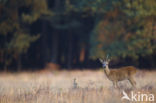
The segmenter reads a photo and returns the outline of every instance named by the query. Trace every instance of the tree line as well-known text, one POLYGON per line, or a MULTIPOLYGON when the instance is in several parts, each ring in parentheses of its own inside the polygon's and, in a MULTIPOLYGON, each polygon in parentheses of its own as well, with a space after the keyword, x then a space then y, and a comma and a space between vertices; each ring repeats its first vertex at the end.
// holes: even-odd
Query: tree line
POLYGON ((40 68, 45 67, 47 63, 55 64, 59 65, 65 68, 70 68, 77 67, 82 68, 86 67, 87 68, 100 66, 97 60, 99 58, 105 58, 108 54, 114 62, 114 64, 124 65, 128 65, 132 64, 141 67, 155 67, 156 51, 156 1, 154 0, 85 0, 0 0, 0 69, 6 71, 11 70, 20 70, 23 68, 40 68))

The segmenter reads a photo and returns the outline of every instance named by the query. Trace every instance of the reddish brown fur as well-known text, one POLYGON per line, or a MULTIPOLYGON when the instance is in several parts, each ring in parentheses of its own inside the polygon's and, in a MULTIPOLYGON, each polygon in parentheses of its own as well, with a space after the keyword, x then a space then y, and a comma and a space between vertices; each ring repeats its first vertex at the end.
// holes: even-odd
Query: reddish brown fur
POLYGON ((110 74, 106 73, 106 69, 104 70, 106 75, 107 76, 109 80, 114 81, 119 81, 127 79, 131 79, 134 74, 136 74, 136 68, 132 66, 126 66, 128 67, 123 67, 119 69, 110 69, 110 73, 108 73, 110 74))
POLYGON ((103 64, 104 70, 105 73, 108 79, 112 81, 114 86, 117 87, 118 86, 117 83, 118 81, 127 80, 125 79, 129 80, 129 81, 132 85, 134 88, 136 85, 136 83, 134 79, 133 78, 133 77, 136 73, 137 69, 135 67, 131 66, 122 67, 118 69, 109 69, 108 64, 109 66, 109 61, 111 61, 106 59, 106 61, 101 59, 99 59, 102 64, 103 64))

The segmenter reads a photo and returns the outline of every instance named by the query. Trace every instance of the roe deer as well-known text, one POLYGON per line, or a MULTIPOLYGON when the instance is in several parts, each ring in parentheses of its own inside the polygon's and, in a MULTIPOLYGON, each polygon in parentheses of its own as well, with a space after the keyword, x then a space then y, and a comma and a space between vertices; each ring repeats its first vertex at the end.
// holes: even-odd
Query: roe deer
POLYGON ((106 74, 107 78, 113 82, 113 85, 116 89, 118 87, 118 83, 117 85, 118 81, 126 80, 130 80, 129 81, 134 88, 136 88, 136 83, 134 79, 133 78, 133 77, 136 73, 137 69, 135 67, 131 66, 122 67, 119 69, 109 69, 108 65, 109 66, 110 59, 109 61, 108 58, 105 60, 99 59, 103 66, 105 74, 106 74))

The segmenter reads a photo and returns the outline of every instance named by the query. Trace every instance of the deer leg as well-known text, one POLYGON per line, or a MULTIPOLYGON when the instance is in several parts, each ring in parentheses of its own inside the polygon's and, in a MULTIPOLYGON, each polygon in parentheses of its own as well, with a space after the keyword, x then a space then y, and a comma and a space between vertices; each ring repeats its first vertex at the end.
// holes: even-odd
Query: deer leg
POLYGON ((116 88, 116 84, 113 80, 113 84, 114 88, 116 88))
POLYGON ((136 82, 135 81, 132 77, 128 79, 132 86, 136 88, 136 82))
POLYGON ((113 84, 114 88, 119 88, 117 82, 115 81, 113 81, 113 84))

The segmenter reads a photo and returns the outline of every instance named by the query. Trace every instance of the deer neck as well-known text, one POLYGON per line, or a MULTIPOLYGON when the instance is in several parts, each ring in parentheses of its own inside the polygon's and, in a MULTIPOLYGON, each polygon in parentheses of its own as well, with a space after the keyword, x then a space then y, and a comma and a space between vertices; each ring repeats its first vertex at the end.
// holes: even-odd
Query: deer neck
POLYGON ((105 68, 105 72, 107 76, 108 75, 110 74, 110 70, 108 66, 108 64, 105 68))

